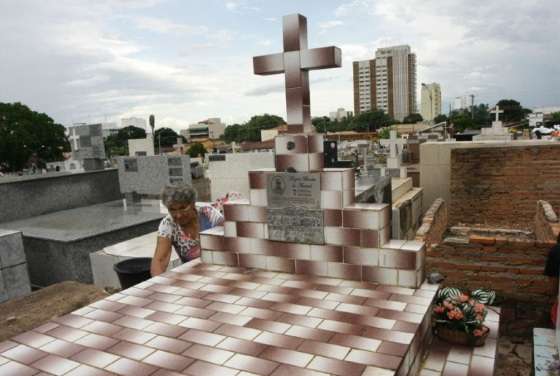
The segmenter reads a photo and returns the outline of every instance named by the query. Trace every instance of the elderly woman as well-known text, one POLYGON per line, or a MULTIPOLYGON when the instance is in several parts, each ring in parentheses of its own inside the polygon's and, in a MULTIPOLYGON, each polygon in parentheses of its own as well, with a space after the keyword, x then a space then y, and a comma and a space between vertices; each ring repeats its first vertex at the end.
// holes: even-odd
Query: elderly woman
POLYGON ((190 184, 172 184, 164 186, 161 196, 162 202, 167 207, 169 214, 163 218, 159 226, 156 250, 151 265, 151 276, 159 275, 167 269, 170 259, 172 245, 183 263, 190 261, 200 256, 199 232, 223 223, 223 216, 218 209, 211 205, 207 205, 197 208, 195 205, 197 193, 190 184))

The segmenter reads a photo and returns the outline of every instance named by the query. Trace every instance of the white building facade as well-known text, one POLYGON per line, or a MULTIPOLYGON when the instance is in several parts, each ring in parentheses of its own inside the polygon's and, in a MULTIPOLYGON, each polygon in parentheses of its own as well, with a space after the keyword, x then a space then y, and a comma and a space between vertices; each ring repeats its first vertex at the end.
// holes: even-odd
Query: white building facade
POLYGON ((440 85, 436 82, 429 84, 422 83, 421 94, 421 115, 424 120, 428 121, 432 121, 436 117, 442 113, 441 90, 440 85))
POLYGON ((331 121, 340 121, 345 118, 352 117, 353 114, 352 111, 347 111, 343 108, 338 108, 337 110, 329 113, 329 117, 331 121))
POLYGON ((354 109, 356 114, 374 109, 381 109, 398 121, 402 121, 408 115, 417 111, 416 84, 417 80, 416 73, 416 56, 407 45, 403 45, 377 49, 374 60, 357 61, 353 63, 354 87, 354 109))
POLYGON ((189 127, 180 131, 180 134, 186 138, 187 142, 191 142, 199 140, 210 139, 218 139, 224 135, 225 129, 225 124, 222 123, 220 118, 210 118, 194 124, 189 125, 189 127))
POLYGON ((137 117, 130 117, 128 118, 122 118, 121 121, 121 127, 134 126, 140 128, 141 128, 147 131, 148 130, 147 126, 147 122, 146 119, 137 117))

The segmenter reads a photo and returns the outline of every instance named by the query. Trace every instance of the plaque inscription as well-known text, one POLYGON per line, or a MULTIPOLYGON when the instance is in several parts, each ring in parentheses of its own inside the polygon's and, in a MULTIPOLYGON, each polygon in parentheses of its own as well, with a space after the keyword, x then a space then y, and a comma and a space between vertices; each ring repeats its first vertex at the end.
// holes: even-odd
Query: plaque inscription
POLYGON ((323 214, 320 205, 320 173, 273 173, 267 177, 268 219, 268 232, 270 240, 311 244, 324 244, 323 214))

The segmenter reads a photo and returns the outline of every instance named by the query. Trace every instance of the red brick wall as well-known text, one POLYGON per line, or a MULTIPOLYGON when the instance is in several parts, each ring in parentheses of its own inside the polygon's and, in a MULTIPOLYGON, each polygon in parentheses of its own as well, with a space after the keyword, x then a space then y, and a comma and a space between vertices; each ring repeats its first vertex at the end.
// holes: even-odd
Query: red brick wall
POLYGON ((451 153, 451 182, 450 186, 451 200, 449 207, 450 225, 462 223, 471 225, 480 224, 491 226, 533 230, 537 200, 547 200, 557 211, 560 206, 560 144, 515 147, 515 146, 484 148, 454 149, 451 153))
POLYGON ((541 200, 537 204, 537 212, 535 218, 535 234, 537 239, 541 241, 556 241, 558 234, 560 231, 560 224, 558 220, 558 217, 549 203, 541 200))
POLYGON ((549 278, 543 275, 546 255, 554 243, 514 240, 501 237, 486 237, 471 235, 468 243, 447 241, 434 246, 427 252, 426 265, 426 273, 437 271, 446 276, 443 285, 471 290, 483 287, 497 292, 497 304, 502 307, 501 332, 513 335, 529 335, 533 327, 549 326, 550 299, 558 293, 552 290, 549 278))
POLYGON ((471 235, 468 243, 452 242, 445 242, 433 247, 427 254, 427 271, 438 271, 446 277, 445 284, 469 289, 484 288, 494 289, 502 299, 513 299, 518 301, 547 302, 552 293, 548 277, 543 275, 546 256, 549 249, 555 244, 551 242, 539 242, 523 240, 516 240, 499 237, 486 237, 471 235))
POLYGON ((422 220, 422 223, 416 234, 416 240, 425 242, 427 252, 429 252, 433 246, 435 246, 441 242, 448 225, 448 216, 447 205, 443 199, 440 198, 435 201, 425 214, 422 220))

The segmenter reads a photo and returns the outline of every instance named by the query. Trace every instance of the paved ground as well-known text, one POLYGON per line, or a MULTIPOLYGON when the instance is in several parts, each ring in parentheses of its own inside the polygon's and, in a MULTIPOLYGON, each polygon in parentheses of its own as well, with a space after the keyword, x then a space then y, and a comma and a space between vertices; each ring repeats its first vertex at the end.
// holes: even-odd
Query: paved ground
POLYGON ((499 337, 498 350, 498 358, 495 372, 495 376, 529 376, 532 374, 533 364, 532 355, 533 345, 531 337, 516 337, 503 335, 499 337))

